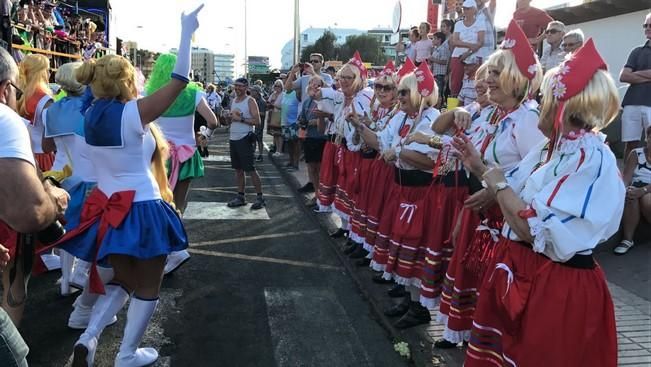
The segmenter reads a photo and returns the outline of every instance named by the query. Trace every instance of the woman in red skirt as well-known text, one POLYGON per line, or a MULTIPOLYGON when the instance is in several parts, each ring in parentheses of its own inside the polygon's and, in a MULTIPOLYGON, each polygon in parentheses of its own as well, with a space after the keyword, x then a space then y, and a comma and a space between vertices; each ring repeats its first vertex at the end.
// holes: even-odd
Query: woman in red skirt
POLYGON ((613 305, 603 272, 592 257, 592 249, 617 232, 624 205, 625 189, 613 154, 605 143, 605 136, 597 131, 607 126, 617 115, 619 101, 617 89, 592 41, 588 40, 571 58, 547 73, 542 87, 543 102, 539 127, 549 139, 540 143, 513 169, 507 171, 495 166, 487 167, 468 139, 456 139, 455 145, 465 164, 476 175, 482 177, 504 215, 505 223, 495 256, 482 283, 465 366, 617 366, 617 338, 613 305))
MULTIPOLYGON (((356 175, 357 186, 355 204, 353 211, 352 226, 349 238, 349 247, 343 251, 354 259, 359 259, 356 264, 360 266, 369 266, 371 259, 372 245, 366 241, 370 238, 373 243, 379 220, 379 216, 387 192, 393 179, 393 167, 384 162, 376 150, 363 143, 360 151, 361 163, 356 175), (369 222, 374 224, 368 227, 369 222)), ((397 86, 394 63, 390 60, 386 65, 380 76, 376 78, 374 86, 375 93, 371 104, 372 108, 371 115, 362 120, 372 131, 381 131, 389 120, 399 111, 396 107, 397 86)))
POLYGON ((415 143, 405 144, 405 139, 411 132, 420 131, 431 136, 434 134, 430 127, 439 115, 439 111, 434 108, 438 95, 433 77, 427 65, 423 63, 419 68, 403 77, 398 86, 398 100, 401 111, 393 117, 386 128, 378 133, 371 130, 359 119, 352 117, 351 121, 367 145, 380 151, 387 161, 395 161, 394 182, 380 218, 379 235, 374 248, 371 266, 376 270, 383 271, 385 279, 393 279, 396 283, 406 286, 411 296, 409 310, 395 325, 399 328, 406 328, 431 321, 429 313, 419 302, 421 274, 425 258, 425 218, 431 217, 431 207, 428 203, 435 198, 431 190, 433 161, 428 154, 433 153, 433 149, 427 145, 415 143))
POLYGON ((18 82, 23 94, 17 101, 17 109, 19 114, 29 122, 27 126, 30 134, 32 149, 34 153, 37 164, 41 171, 47 171, 51 169, 54 162, 54 155, 53 151, 55 148, 53 144, 45 152, 42 143, 44 128, 41 116, 42 112, 53 102, 48 84, 50 76, 50 68, 49 59, 43 55, 39 54, 30 54, 25 57, 19 66, 19 78, 18 82))

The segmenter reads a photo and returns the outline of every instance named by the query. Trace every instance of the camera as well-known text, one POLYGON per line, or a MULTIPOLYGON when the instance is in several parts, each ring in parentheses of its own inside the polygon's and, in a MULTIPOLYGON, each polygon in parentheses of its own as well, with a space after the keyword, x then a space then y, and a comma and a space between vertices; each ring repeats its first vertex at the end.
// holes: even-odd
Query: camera
POLYGON ((51 244, 56 242, 63 237, 66 233, 66 231, 62 224, 58 220, 53 223, 44 229, 37 233, 36 237, 37 237, 38 241, 46 245, 51 244))

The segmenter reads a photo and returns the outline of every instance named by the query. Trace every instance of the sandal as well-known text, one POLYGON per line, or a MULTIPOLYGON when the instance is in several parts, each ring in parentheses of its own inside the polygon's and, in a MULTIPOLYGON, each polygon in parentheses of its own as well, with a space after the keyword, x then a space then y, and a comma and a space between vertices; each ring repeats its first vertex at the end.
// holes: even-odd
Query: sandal
POLYGON ((627 253, 634 245, 634 242, 629 240, 622 240, 619 245, 614 248, 613 253, 616 255, 623 255, 627 253))

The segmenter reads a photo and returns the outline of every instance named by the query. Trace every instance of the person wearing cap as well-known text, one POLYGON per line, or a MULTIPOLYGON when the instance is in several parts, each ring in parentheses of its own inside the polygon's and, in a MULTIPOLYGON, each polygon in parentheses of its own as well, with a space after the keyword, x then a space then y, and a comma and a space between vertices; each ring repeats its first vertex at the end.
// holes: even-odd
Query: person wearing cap
POLYGON ((464 74, 462 61, 471 56, 480 56, 475 54, 484 46, 485 29, 483 22, 477 20, 477 6, 475 0, 464 0, 463 5, 464 19, 456 23, 453 35, 452 42, 455 47, 452 53, 450 61, 450 91, 453 101, 448 102, 449 108, 456 107, 457 102, 456 98, 461 90, 464 74))
POLYGON ((564 59, 566 55, 565 51, 561 47, 561 43, 565 34, 565 25, 559 21, 552 21, 547 25, 547 29, 545 30, 546 40, 544 44, 542 56, 540 60, 544 72, 545 72, 559 65, 564 59))
POLYGON ((563 40, 561 46, 566 55, 566 57, 570 55, 583 46, 584 40, 584 32, 580 29, 575 29, 568 32, 563 36, 563 40))
POLYGON ((370 104, 373 93, 370 89, 366 88, 367 82, 367 70, 362 61, 358 51, 339 71, 338 76, 341 88, 337 90, 327 87, 319 87, 313 84, 308 90, 308 95, 319 103, 321 111, 333 114, 335 136, 334 139, 337 150, 338 163, 337 178, 334 201, 329 207, 318 201, 320 211, 327 211, 331 208, 341 219, 342 225, 338 230, 330 235, 334 238, 340 238, 348 235, 350 229, 353 204, 352 199, 354 175, 360 157, 356 154, 361 148, 359 137, 355 138, 355 130, 349 122, 351 113, 362 116, 370 114, 371 108, 370 104))
POLYGON ((622 102, 623 111, 622 116, 622 141, 625 142, 625 158, 629 155, 631 150, 638 147, 644 130, 651 125, 651 82, 651 13, 647 13, 643 27, 646 41, 643 45, 632 50, 628 58, 626 63, 620 73, 620 82, 625 83, 630 83, 622 102))
POLYGON ((289 74, 288 77, 292 84, 292 89, 296 91, 298 98, 301 102, 299 105, 299 111, 302 110, 302 101, 306 98, 308 85, 311 76, 318 75, 324 80, 325 84, 329 87, 333 85, 333 80, 329 74, 322 72, 322 70, 324 59, 323 55, 319 53, 312 53, 309 57, 309 61, 306 63, 301 63, 294 65, 289 74))
POLYGON ((547 138, 535 146, 518 165, 510 169, 484 164, 478 151, 467 139, 455 139, 454 145, 465 165, 482 180, 494 197, 506 219, 493 259, 481 286, 472 333, 464 366, 593 366, 613 367, 617 365, 617 337, 614 308, 603 271, 593 258, 592 250, 617 232, 624 205, 625 190, 614 155, 599 131, 616 118, 619 108, 617 89, 591 39, 571 58, 545 75, 542 90, 543 94, 539 127, 547 138))
POLYGON ((230 126, 229 147, 232 167, 235 171, 238 190, 237 196, 228 202, 227 206, 233 208, 246 205, 245 192, 246 179, 245 174, 249 175, 253 183, 257 195, 255 200, 250 209, 255 210, 262 209, 266 204, 263 196, 261 180, 254 166, 254 156, 256 141, 256 136, 253 129, 260 124, 260 116, 258 106, 256 100, 246 94, 249 84, 247 78, 237 78, 233 84, 235 93, 235 97, 232 101, 228 112, 225 117, 230 126))
POLYGON ((459 106, 466 106, 472 104, 477 98, 477 94, 475 88, 475 73, 480 64, 479 58, 472 56, 467 58, 463 61, 464 69, 464 77, 461 89, 458 96, 459 102, 459 106))
MULTIPOLYGON (((516 166, 536 144, 544 140, 544 135, 537 127, 539 119, 536 101, 530 100, 539 88, 542 78, 542 69, 523 32, 512 20, 507 29, 503 44, 484 64, 487 69, 486 81, 491 104, 474 121, 469 112, 462 108, 455 109, 451 118, 437 122, 437 131, 446 131, 455 128, 466 132, 471 126, 468 137, 481 156, 489 165, 498 165, 508 170, 516 166)), ((448 317, 441 317, 446 326, 443 338, 434 343, 436 348, 454 348, 459 343, 469 341, 474 309, 478 295, 477 290, 488 268, 498 234, 503 222, 503 216, 490 191, 482 187, 480 176, 470 175, 469 196, 459 217, 458 229, 454 241, 454 248, 464 251, 453 254, 452 263, 460 263, 455 257, 462 257, 463 268, 446 275, 444 294, 451 295, 443 300, 441 308, 449 306, 448 317)))
MULTIPOLYGON (((351 116, 350 122, 356 129, 367 146, 379 151, 384 160, 394 164, 394 180, 382 213, 378 230, 379 236, 373 249, 371 265, 373 270, 383 272, 383 277, 405 287, 409 294, 402 312, 386 312, 391 316, 402 316, 394 325, 399 330, 430 322, 430 312, 419 303, 421 280, 428 245, 429 219, 433 217, 437 195, 431 190, 433 168, 439 151, 425 144, 415 143, 406 144, 405 139, 409 134, 418 131, 431 136, 435 135, 430 127, 440 114, 435 107, 438 96, 437 87, 428 65, 421 63, 418 68, 406 72, 398 84, 398 99, 400 111, 388 122, 388 126, 378 133, 371 129, 356 116, 351 116)), ((440 256, 437 263, 443 267, 440 256)))

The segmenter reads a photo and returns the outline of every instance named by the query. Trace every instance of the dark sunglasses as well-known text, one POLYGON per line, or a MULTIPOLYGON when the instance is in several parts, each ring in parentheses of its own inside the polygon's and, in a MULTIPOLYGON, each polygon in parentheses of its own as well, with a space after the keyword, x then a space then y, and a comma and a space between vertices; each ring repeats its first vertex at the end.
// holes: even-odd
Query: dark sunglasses
POLYGON ((11 81, 9 81, 9 84, 15 89, 16 97, 17 100, 21 98, 23 96, 24 92, 11 81))
POLYGON ((409 95, 410 94, 410 90, 408 89, 401 89, 399 90, 398 91, 398 95, 402 97, 405 97, 409 95))
POLYGON ((547 34, 555 34, 560 32, 559 30, 551 29, 547 30, 544 32, 547 34))
POLYGON ((564 43, 563 42, 562 47, 567 48, 571 48, 576 46, 580 44, 577 42, 575 43, 564 43))
POLYGON ((310 63, 314 64, 321 63, 321 61, 319 60, 310 60, 310 63))
POLYGON ((644 29, 651 28, 651 24, 644 24, 642 25, 644 29))
POLYGON ((389 92, 393 90, 394 88, 394 86, 389 85, 375 84, 374 87, 375 90, 381 90, 385 92, 389 92))

